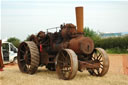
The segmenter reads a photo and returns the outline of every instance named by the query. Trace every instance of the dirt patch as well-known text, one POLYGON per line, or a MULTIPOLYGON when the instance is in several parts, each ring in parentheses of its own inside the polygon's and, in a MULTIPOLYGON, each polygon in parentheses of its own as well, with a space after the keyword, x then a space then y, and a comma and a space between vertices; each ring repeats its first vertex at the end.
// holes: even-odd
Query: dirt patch
POLYGON ((109 72, 111 72, 117 74, 123 74, 124 73, 123 70, 123 66, 122 59, 123 61, 122 55, 110 54, 109 55, 108 54, 110 63, 109 72))
POLYGON ((128 54, 109 54, 108 57, 109 55, 110 65, 109 72, 110 72, 118 74, 128 74, 128 54))
POLYGON ((128 75, 128 55, 124 55, 122 56, 123 58, 123 66, 124 74, 128 75))
POLYGON ((8 64, 4 64, 4 68, 15 66, 17 66, 17 64, 15 63, 6 63, 8 64))

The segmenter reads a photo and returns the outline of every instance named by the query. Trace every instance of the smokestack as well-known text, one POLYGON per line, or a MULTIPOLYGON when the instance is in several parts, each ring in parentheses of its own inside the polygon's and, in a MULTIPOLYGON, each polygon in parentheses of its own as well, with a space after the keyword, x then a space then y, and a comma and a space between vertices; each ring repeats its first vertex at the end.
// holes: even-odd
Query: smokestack
POLYGON ((83 7, 76 7, 76 17, 77 29, 78 34, 79 33, 83 33, 83 7))

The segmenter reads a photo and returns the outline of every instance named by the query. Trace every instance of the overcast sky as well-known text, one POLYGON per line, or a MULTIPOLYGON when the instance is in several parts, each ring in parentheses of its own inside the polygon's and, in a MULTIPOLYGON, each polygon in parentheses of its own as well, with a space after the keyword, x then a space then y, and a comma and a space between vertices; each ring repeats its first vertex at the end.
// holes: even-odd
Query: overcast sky
POLYGON ((12 37, 16 37, 22 40, 26 39, 27 36, 31 34, 35 34, 39 32, 41 30, 46 31, 47 28, 56 27, 61 25, 59 24, 68 23, 72 23, 76 25, 75 7, 78 6, 83 6, 84 8, 84 27, 86 26, 98 32, 128 32, 128 0, 2 0, 1 3, 1 25, 0 36, 2 39, 12 37))

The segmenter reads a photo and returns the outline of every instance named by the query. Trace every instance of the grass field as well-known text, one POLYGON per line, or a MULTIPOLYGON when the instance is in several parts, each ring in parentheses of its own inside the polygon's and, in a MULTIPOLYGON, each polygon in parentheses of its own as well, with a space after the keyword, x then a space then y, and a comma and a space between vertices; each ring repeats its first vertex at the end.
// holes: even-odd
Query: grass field
MULTIPOLYGON (((120 72, 114 72, 118 69, 114 69, 117 68, 115 64, 115 66, 114 68, 114 65, 111 65, 110 65, 110 69, 108 73, 104 76, 102 77, 98 77, 90 76, 90 74, 86 71, 85 71, 81 73, 82 72, 77 72, 77 74, 75 78, 71 80, 64 80, 58 79, 58 75, 57 77, 56 72, 52 72, 47 70, 47 69, 40 67, 37 72, 36 74, 32 75, 25 74, 20 72, 17 65, 13 65, 15 66, 9 66, 5 67, 3 72, 0 72, 0 85, 128 85, 128 75, 125 75, 120 72), (113 72, 112 70, 113 68, 113 72)), ((110 64, 113 64, 112 63, 114 55, 110 58, 110 64)), ((119 62, 115 60, 114 60, 114 61, 119 62)))

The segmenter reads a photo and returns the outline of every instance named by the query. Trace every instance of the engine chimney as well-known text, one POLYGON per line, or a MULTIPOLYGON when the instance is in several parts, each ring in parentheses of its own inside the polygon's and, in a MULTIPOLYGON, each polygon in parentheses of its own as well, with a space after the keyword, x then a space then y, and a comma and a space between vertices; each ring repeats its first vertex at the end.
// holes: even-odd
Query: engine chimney
POLYGON ((79 33, 83 33, 83 7, 76 7, 76 17, 77 29, 78 34, 79 33))

